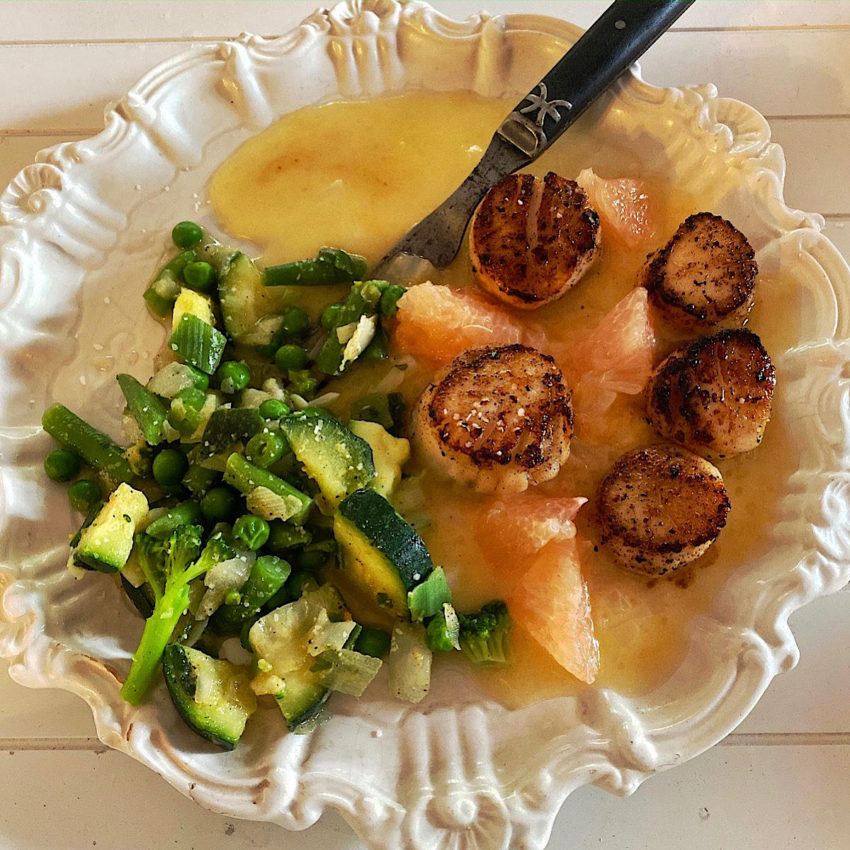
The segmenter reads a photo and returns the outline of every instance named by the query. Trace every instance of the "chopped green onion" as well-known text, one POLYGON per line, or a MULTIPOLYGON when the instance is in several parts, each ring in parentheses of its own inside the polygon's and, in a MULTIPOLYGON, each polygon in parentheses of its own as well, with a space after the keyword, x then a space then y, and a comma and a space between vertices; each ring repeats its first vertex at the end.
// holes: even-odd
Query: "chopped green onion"
POLYGON ((211 376, 216 370, 221 359, 227 340, 221 332, 191 313, 184 313, 170 340, 170 346, 184 361, 211 376))
POLYGON ((160 400, 135 378, 127 374, 117 374, 117 380, 126 401, 130 413, 138 424, 144 436, 146 442, 150 445, 157 445, 163 441, 163 427, 166 421, 167 413, 166 409, 160 400))
POLYGON ((408 592, 408 605, 411 617, 415 621, 422 621, 439 613, 445 603, 452 603, 452 594, 442 567, 436 567, 425 580, 408 592))

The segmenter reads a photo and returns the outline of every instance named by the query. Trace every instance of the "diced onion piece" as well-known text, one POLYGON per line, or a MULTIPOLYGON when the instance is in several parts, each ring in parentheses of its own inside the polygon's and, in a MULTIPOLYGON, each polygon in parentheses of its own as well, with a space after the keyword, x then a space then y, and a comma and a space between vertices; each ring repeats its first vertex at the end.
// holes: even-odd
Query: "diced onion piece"
POLYGON ((420 703, 429 692, 430 684, 432 654, 425 641, 425 630, 422 625, 411 623, 400 623, 393 629, 388 665, 390 693, 397 698, 412 703, 420 703))

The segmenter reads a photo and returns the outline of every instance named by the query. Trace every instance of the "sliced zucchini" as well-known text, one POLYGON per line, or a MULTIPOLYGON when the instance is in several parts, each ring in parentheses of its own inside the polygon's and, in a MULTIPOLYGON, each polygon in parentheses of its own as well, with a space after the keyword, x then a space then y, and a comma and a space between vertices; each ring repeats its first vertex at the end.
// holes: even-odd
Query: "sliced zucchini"
POLYGON ((427 578, 433 569, 433 563, 424 542, 413 527, 402 518, 385 498, 373 490, 360 489, 342 501, 334 518, 334 534, 343 551, 344 570, 369 597, 372 603, 398 617, 404 618, 408 612, 407 593, 427 578))
POLYGON ((299 731, 316 718, 329 695, 329 690, 323 683, 328 674, 328 665, 320 665, 322 670, 314 670, 316 659, 310 652, 310 641, 316 642, 318 631, 317 624, 351 619, 337 591, 328 584, 315 590, 309 591, 296 601, 276 609, 255 622, 249 631, 249 642, 258 659, 259 674, 251 683, 258 693, 270 693, 269 684, 283 683, 283 690, 275 692, 275 698, 290 730, 299 731))
POLYGON ((281 418, 280 427, 298 461, 302 464, 306 472, 318 485, 324 501, 324 507, 331 511, 348 495, 361 488, 368 486, 375 477, 375 466, 371 448, 367 442, 329 414, 315 407, 281 418))
POLYGON ((269 345, 282 322, 282 313, 287 306, 288 294, 285 289, 275 290, 263 286, 262 274, 251 259, 238 251, 232 256, 220 275, 218 288, 222 317, 227 332, 235 342, 247 345, 269 345))
POLYGON ((239 408, 219 407, 212 412, 202 436, 200 456, 204 457, 214 455, 229 449, 237 443, 247 444, 250 438, 262 430, 265 423, 256 408, 239 408))
POLYGON ((400 481, 403 467, 410 457, 410 444, 407 439, 395 437, 377 422, 356 420, 349 423, 350 430, 356 435, 367 441, 371 447, 376 474, 369 486, 385 497, 389 497, 400 481))
POLYGON ((125 565, 131 553, 136 526, 148 512, 148 502, 144 494, 123 482, 110 496, 91 524, 83 530, 73 555, 74 563, 84 568, 107 572, 117 572, 125 565))
POLYGON ((209 298, 191 289, 184 287, 180 292, 174 304, 172 318, 172 334, 176 332, 184 315, 192 315, 206 324, 214 326, 215 324, 212 302, 209 298))
POLYGON ((170 696, 181 717, 199 735, 228 750, 233 749, 243 733, 247 720, 256 709, 256 698, 250 686, 250 678, 244 670, 225 660, 215 659, 196 649, 173 643, 166 647, 162 660, 163 672, 170 696))

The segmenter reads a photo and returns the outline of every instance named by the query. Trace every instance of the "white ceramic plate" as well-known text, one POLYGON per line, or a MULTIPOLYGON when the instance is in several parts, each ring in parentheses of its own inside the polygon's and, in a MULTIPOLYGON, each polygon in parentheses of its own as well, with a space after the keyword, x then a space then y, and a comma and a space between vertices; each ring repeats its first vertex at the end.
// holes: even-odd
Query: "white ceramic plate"
POLYGON ((794 665, 798 653, 787 623, 791 611, 850 580, 848 331, 850 270, 820 231, 821 218, 787 208, 782 199, 784 160, 762 117, 742 103, 718 98, 713 88, 656 89, 632 74, 593 108, 592 119, 646 163, 716 200, 711 209, 734 220, 756 246, 761 269, 798 282, 799 344, 778 360, 784 379, 780 399, 798 454, 797 472, 788 479, 769 555, 742 566, 720 595, 711 614, 692 622, 689 655, 668 682, 639 700, 600 689, 510 712, 446 672, 422 706, 334 697, 334 719, 309 736, 283 735, 276 711, 262 712, 234 753, 213 752, 182 726, 162 687, 138 710, 120 700, 119 685, 139 636, 139 621, 123 612, 116 587, 104 576, 75 580, 64 568, 72 519, 64 493, 44 481, 40 462, 50 442, 38 426, 41 410, 54 399, 82 411, 96 425, 116 434, 120 398, 112 376, 123 369, 147 375, 162 332, 141 310, 144 275, 160 257, 174 212, 192 209, 205 218, 205 182, 217 165, 245 139, 296 107, 340 97, 372 96, 409 87, 471 89, 488 96, 525 93, 578 35, 578 29, 553 19, 523 15, 452 22, 419 1, 401 7, 387 0, 353 1, 316 14, 290 35, 271 41, 246 35, 231 43, 194 49, 156 68, 106 114, 106 129, 94 138, 45 150, 0 196, 0 406, 4 419, 0 433, 0 581, 4 590, 1 653, 11 659, 11 673, 22 685, 68 689, 89 702, 101 740, 152 767, 183 793, 222 813, 300 828, 315 822, 325 805, 338 808, 366 843, 375 848, 543 848, 558 808, 572 789, 589 782, 625 795, 651 774, 688 759, 714 744, 745 717, 775 674, 794 665))

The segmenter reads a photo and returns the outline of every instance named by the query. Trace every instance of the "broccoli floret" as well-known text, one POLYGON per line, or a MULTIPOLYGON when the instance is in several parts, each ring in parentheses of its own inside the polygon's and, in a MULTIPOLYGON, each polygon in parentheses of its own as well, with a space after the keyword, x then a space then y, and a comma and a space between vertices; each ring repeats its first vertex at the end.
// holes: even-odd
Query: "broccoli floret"
POLYGON ((160 541, 142 532, 135 535, 133 552, 136 556, 141 569, 154 594, 155 599, 159 599, 162 595, 165 583, 165 572, 168 549, 168 541, 160 541))
POLYGON ((507 640, 511 625, 511 621, 507 606, 502 600, 495 600, 486 604, 476 613, 465 615, 459 615, 459 640, 461 649, 473 663, 481 665, 495 665, 507 663, 507 640))
POLYGON ((140 565, 154 591, 155 603, 153 612, 146 622, 139 646, 133 657, 131 668, 121 692, 124 699, 133 704, 138 704, 143 698, 150 686, 163 653, 181 616, 189 606, 189 584, 217 563, 233 556, 233 551, 221 538, 212 538, 201 553, 202 527, 193 525, 177 526, 166 541, 155 541, 147 535, 138 535, 136 539, 140 565))

